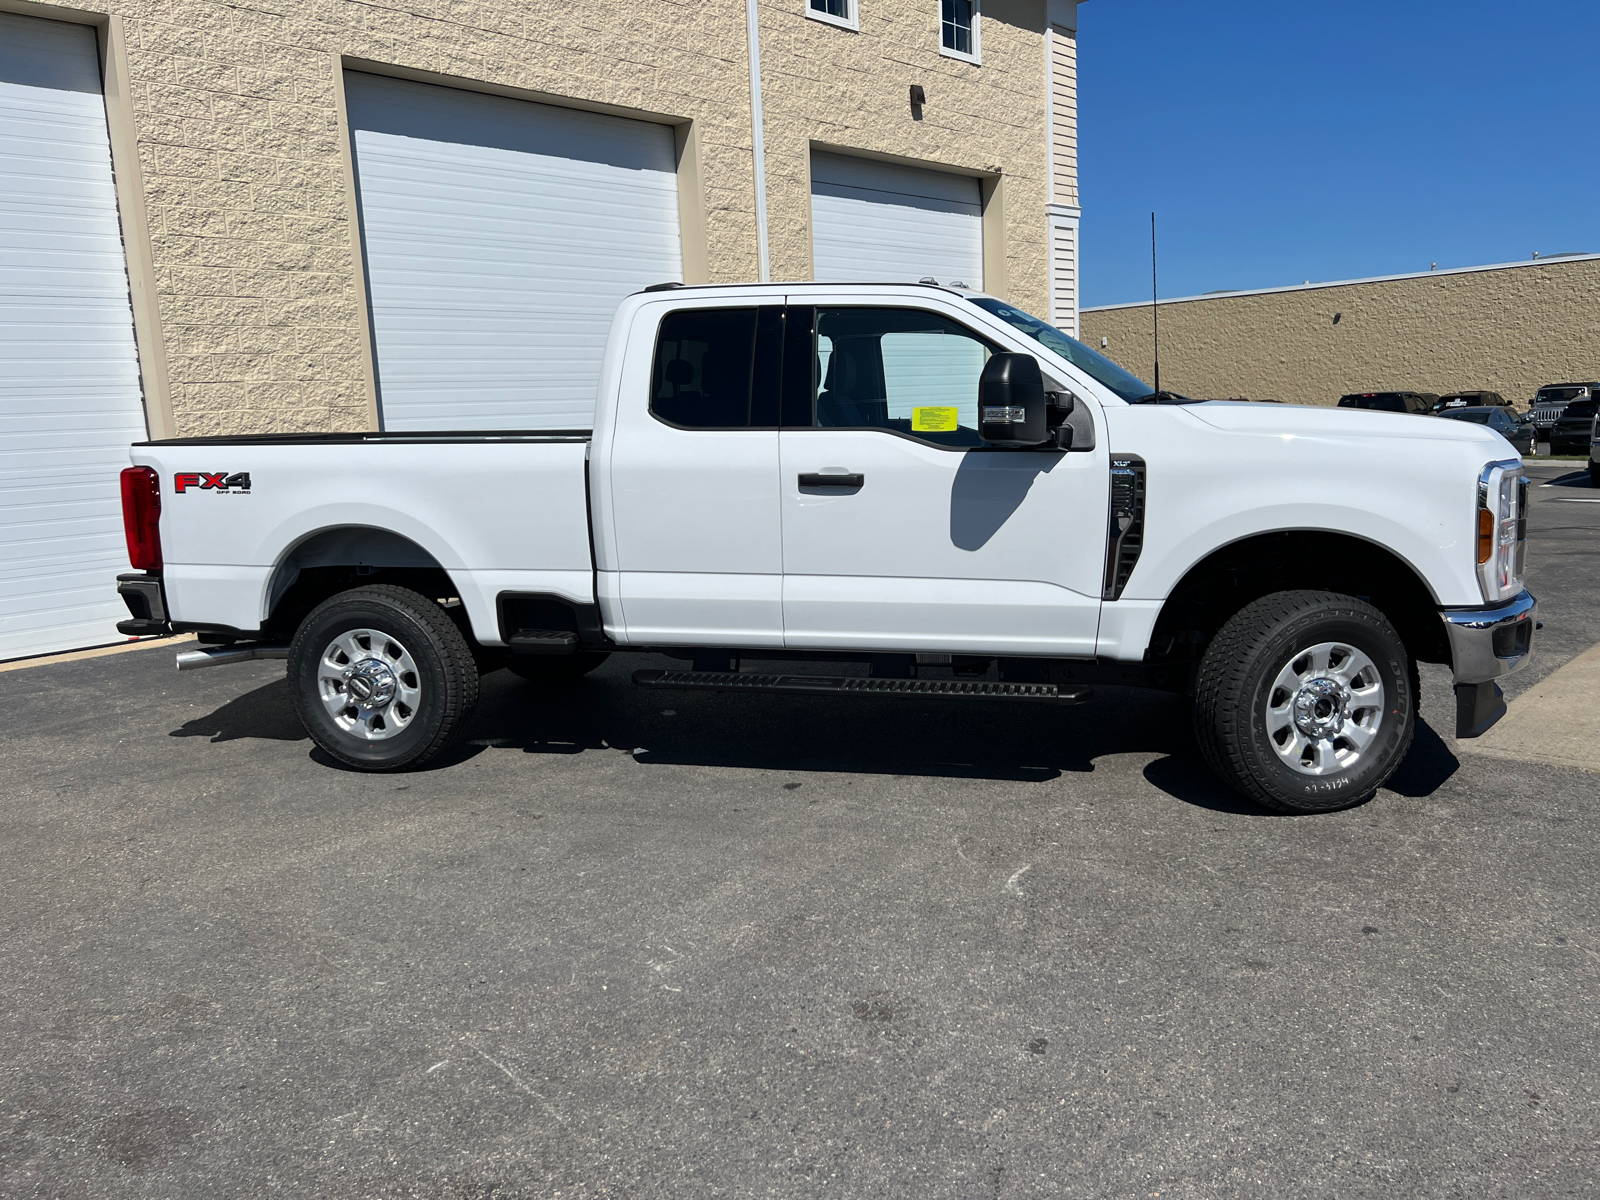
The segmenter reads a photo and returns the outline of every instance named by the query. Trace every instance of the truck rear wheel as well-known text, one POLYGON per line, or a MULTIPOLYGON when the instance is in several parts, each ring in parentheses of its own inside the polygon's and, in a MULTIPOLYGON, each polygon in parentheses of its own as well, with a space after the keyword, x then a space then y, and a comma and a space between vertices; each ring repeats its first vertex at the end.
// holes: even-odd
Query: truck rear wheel
POLYGON ((420 594, 398 586, 376 585, 343 592, 320 604, 300 625, 289 651, 289 680, 296 714, 316 744, 344 764, 366 771, 390 771, 419 767, 446 750, 465 725, 478 699, 479 675, 473 656, 457 625, 439 605, 420 594))
POLYGON ((1209 645, 1199 670, 1194 713, 1197 740, 1210 766, 1231 787, 1267 808, 1286 813, 1326 812, 1365 802, 1387 781, 1409 750, 1417 719, 1415 673, 1402 640, 1382 612, 1352 597, 1314 590, 1274 593, 1246 606, 1226 623, 1209 645))

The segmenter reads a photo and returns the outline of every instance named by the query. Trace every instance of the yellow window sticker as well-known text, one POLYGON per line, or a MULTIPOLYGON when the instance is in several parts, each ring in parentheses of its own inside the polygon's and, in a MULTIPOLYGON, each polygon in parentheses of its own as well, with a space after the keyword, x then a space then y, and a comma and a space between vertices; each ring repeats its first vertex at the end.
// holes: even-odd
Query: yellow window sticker
POLYGON ((929 407, 913 407, 912 414, 912 431, 917 432, 952 432, 958 429, 958 409, 954 407, 929 407))

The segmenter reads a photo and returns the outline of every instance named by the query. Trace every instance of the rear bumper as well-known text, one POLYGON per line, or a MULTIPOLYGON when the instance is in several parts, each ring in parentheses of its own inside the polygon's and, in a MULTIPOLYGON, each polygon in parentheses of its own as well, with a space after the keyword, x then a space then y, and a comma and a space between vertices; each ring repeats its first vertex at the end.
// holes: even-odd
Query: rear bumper
POLYGON ((1492 608, 1441 611, 1451 649, 1457 704, 1456 737, 1473 738, 1487 731, 1505 712, 1504 698, 1496 680, 1523 667, 1529 659, 1533 634, 1536 628, 1537 601, 1526 589, 1512 601, 1492 608))
POLYGON ((143 636, 170 633, 170 629, 160 574, 152 573, 130 573, 117 576, 118 590, 130 613, 130 619, 117 623, 118 632, 130 636, 143 636))

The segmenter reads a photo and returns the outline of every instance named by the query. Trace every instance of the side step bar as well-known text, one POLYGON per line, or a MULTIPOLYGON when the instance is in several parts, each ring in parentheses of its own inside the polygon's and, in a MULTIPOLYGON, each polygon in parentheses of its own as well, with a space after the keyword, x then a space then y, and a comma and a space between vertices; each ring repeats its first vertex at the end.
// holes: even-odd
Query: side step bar
POLYGON ((225 646, 209 647, 179 652, 176 656, 176 667, 180 672, 259 659, 288 659, 290 648, 288 644, 239 643, 225 646))
POLYGON ((631 677, 637 686, 655 689, 676 689, 818 695, 858 695, 1031 701, 1064 704, 1081 704, 1089 698, 1090 690, 1081 686, 1040 683, 878 678, 714 672, 641 670, 631 677))

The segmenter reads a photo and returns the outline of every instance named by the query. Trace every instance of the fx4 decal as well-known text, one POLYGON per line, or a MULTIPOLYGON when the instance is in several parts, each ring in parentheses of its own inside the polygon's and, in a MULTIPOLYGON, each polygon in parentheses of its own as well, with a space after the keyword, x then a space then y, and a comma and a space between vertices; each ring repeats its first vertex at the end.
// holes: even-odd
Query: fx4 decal
POLYGON ((249 472, 232 473, 220 472, 215 473, 199 472, 197 473, 179 473, 174 476, 175 493, 183 493, 190 489, 248 493, 252 487, 249 472))

